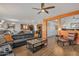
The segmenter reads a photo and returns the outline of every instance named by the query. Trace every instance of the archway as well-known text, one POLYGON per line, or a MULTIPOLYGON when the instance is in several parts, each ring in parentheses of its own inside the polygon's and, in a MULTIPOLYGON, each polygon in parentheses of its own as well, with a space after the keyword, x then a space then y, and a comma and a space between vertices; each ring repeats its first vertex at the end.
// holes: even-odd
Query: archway
POLYGON ((77 11, 74 11, 67 13, 59 15, 52 17, 45 18, 43 21, 42 32, 42 38, 43 40, 47 40, 47 29, 48 21, 55 20, 57 20, 58 24, 56 25, 58 25, 58 29, 62 28, 61 27, 61 24, 60 19, 66 17, 77 15, 79 14, 79 10, 75 10, 77 11))

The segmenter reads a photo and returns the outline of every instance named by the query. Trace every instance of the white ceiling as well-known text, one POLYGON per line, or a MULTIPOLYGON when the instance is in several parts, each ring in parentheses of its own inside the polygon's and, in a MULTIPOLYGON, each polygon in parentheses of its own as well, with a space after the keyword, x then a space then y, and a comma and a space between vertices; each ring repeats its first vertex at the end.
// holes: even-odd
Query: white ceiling
POLYGON ((64 13, 70 12, 75 10, 79 10, 79 4, 77 3, 46 3, 45 6, 50 6, 52 5, 57 6, 53 9, 51 9, 50 8, 49 13, 50 14, 42 13, 38 15, 37 12, 39 11, 32 9, 33 7, 40 8, 40 4, 38 3, 17 3, 19 4, 15 3, 17 4, 13 3, 15 4, 11 3, 10 4, 6 3, 8 4, 0 4, 0 18, 5 19, 16 19, 14 20, 18 19, 19 21, 19 23, 40 23, 43 19, 44 18, 49 16, 53 16, 58 15, 64 13))

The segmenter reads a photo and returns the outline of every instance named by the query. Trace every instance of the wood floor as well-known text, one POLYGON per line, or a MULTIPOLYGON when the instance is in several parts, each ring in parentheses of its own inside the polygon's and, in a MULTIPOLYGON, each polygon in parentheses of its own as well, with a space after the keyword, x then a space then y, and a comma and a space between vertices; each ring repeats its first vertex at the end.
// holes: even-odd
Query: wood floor
POLYGON ((55 38, 56 37, 50 37, 52 38, 48 38, 48 46, 44 48, 43 48, 38 51, 34 53, 33 53, 29 50, 26 48, 26 46, 19 47, 14 49, 14 52, 16 56, 77 56, 75 55, 79 56, 79 45, 66 46, 62 47, 58 45, 57 44, 55 38))

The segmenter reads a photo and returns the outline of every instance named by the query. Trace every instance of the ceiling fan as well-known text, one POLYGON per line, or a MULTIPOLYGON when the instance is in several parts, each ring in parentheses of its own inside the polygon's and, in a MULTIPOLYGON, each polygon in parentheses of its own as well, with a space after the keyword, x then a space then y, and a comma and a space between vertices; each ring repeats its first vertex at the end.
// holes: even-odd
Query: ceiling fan
POLYGON ((45 7, 45 4, 43 3, 41 3, 41 8, 33 8, 31 9, 40 10, 38 13, 39 14, 43 12, 48 13, 46 14, 50 13, 46 10, 51 9, 56 7, 54 6, 45 7))

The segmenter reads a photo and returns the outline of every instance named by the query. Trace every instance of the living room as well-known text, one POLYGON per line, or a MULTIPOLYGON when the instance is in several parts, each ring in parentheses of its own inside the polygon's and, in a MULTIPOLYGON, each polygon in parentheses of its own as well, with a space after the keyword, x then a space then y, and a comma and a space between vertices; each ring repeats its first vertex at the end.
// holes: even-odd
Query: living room
POLYGON ((79 55, 79 49, 78 51, 79 45, 78 47, 79 41, 79 6, 78 8, 79 3, 3 3, 1 4, 0 5, 0 50, 1 48, 0 55, 3 56, 8 56, 6 55, 11 56, 9 55, 14 56, 66 56, 79 55), (59 53, 61 54, 58 54, 59 53))

